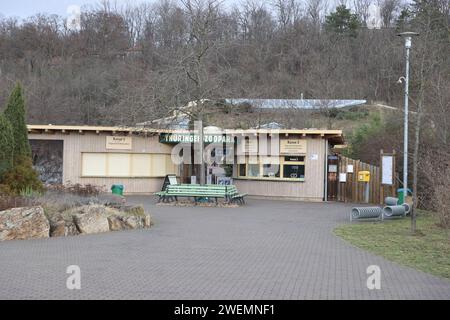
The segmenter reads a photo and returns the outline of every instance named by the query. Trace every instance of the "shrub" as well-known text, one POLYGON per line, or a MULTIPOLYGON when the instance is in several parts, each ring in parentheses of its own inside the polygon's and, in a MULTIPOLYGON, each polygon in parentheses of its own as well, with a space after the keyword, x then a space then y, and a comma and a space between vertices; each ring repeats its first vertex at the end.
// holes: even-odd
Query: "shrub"
POLYGON ((13 195, 13 193, 11 189, 8 185, 4 184, 0 184, 0 196, 9 196, 13 195))
POLYGON ((61 184, 57 185, 49 185, 46 189, 63 194, 70 194, 75 195, 81 197, 97 197, 101 193, 105 192, 105 188, 101 186, 91 185, 93 184, 88 184, 84 185, 79 183, 73 184, 69 182, 69 183, 65 185, 61 184))
POLYGON ((20 196, 26 198, 33 198, 37 197, 42 196, 42 192, 38 190, 34 190, 31 186, 27 186, 19 192, 20 196))
POLYGON ((427 181, 420 182, 422 183, 426 183, 431 192, 431 208, 439 220, 440 226, 444 228, 450 228, 450 194, 449 190, 450 180, 450 152, 442 149, 430 149, 424 157, 425 158, 421 164, 421 170, 425 175, 427 181))
POLYGON ((11 169, 13 162, 13 154, 14 148, 13 135, 13 131, 12 127, 10 123, 3 114, 0 114, 0 180, 5 172, 11 169))
POLYGON ((35 202, 30 199, 27 199, 19 196, 2 194, 1 196, 0 194, 0 211, 7 210, 12 208, 23 207, 29 207, 35 205, 35 202))
POLYGON ((5 173, 3 177, 2 183, 8 186, 13 194, 18 195, 25 190, 33 190, 33 192, 43 192, 44 190, 42 183, 39 179, 37 172, 33 169, 31 160, 29 157, 21 156, 23 157, 16 158, 14 167, 5 173))
POLYGON ((103 188, 95 185, 89 184, 84 185, 77 183, 78 184, 69 185, 67 186, 66 191, 73 194, 84 197, 97 196, 102 192, 103 192, 103 188))
POLYGON ((20 84, 18 83, 12 92, 9 98, 4 114, 6 118, 10 123, 12 127, 13 131, 14 153, 14 161, 20 161, 23 156, 31 157, 31 149, 28 138, 28 133, 26 125, 25 116, 25 103, 22 88, 20 84))

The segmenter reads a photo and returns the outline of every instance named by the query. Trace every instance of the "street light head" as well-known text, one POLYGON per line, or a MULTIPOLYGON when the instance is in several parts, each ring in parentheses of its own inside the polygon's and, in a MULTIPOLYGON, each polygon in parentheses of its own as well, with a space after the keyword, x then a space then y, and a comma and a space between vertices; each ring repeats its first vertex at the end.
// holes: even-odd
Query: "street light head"
POLYGON ((402 77, 399 78, 396 83, 398 84, 402 84, 405 79, 406 78, 402 76, 402 77))
POLYGON ((405 47, 406 49, 410 49, 411 47, 411 38, 414 36, 418 36, 419 34, 415 32, 405 32, 397 34, 398 36, 406 38, 405 39, 405 47))
POLYGON ((397 36, 404 37, 420 36, 419 35, 419 33, 413 32, 401 32, 403 33, 398 33, 397 36))

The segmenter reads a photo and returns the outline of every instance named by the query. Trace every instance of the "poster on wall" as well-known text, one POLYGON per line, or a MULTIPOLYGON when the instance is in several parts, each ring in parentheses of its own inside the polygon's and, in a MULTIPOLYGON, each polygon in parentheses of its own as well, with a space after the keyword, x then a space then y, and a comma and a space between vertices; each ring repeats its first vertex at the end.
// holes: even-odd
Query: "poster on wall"
POLYGON ((306 143, 307 141, 303 139, 281 139, 280 142, 280 154, 286 154, 293 155, 302 154, 306 154, 306 143))
POLYGON ((106 139, 106 149, 119 150, 131 150, 132 148, 132 137, 118 136, 107 136, 106 139))
POLYGON ((347 173, 353 173, 354 172, 353 165, 349 164, 348 166, 347 164, 347 173))
POLYGON ((382 184, 385 185, 392 185, 393 183, 393 156, 389 155, 389 156, 384 155, 383 157, 382 155, 382 184))
POLYGON ((340 173, 339 176, 339 182, 345 183, 347 181, 346 177, 347 177, 346 173, 340 173))
POLYGON ((328 172, 333 173, 337 173, 338 170, 337 165, 331 164, 328 166, 328 172))

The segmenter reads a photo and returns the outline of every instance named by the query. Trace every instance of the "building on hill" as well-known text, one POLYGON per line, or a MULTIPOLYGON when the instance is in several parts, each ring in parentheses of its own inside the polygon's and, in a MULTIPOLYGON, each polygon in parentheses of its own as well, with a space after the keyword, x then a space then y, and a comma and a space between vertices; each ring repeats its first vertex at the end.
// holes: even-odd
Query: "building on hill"
MULTIPOLYGON (((288 120, 292 120, 292 116, 291 112, 299 111, 308 112, 327 112, 334 109, 339 109, 362 106, 366 104, 366 100, 320 99, 226 99, 216 100, 202 99, 201 104, 210 103, 207 107, 202 109, 202 112, 206 114, 206 118, 213 122, 212 124, 227 127, 227 123, 214 123, 224 121, 224 117, 216 115, 221 113, 231 115, 235 114, 239 119, 248 114, 252 121, 249 122, 248 127, 259 128, 268 123, 275 123, 280 122, 284 119, 288 120), (277 117, 279 121, 274 121, 277 117)), ((195 108, 199 105, 193 101, 186 105, 172 112, 172 114, 166 117, 150 121, 143 122, 136 124, 139 127, 153 127, 173 129, 188 129, 190 124, 189 113, 195 113, 195 108)), ((280 123, 277 123, 282 126, 286 126, 280 123)), ((288 126, 292 128, 292 124, 288 126)))

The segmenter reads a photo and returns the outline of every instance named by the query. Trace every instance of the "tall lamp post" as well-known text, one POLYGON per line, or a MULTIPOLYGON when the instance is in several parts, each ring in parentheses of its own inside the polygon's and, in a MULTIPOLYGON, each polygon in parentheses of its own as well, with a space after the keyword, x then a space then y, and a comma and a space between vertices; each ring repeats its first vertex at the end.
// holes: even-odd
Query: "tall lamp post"
POLYGON ((412 38, 413 36, 417 36, 420 34, 413 32, 404 32, 397 35, 404 38, 405 38, 406 59, 405 74, 404 81, 405 79, 404 100, 404 147, 403 180, 403 203, 407 202, 406 201, 407 194, 408 168, 408 124, 409 102, 409 61, 412 38))

